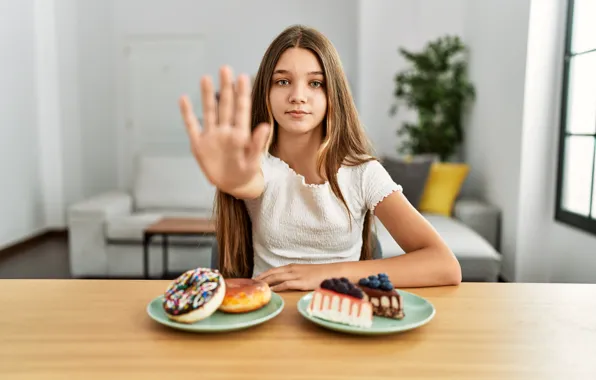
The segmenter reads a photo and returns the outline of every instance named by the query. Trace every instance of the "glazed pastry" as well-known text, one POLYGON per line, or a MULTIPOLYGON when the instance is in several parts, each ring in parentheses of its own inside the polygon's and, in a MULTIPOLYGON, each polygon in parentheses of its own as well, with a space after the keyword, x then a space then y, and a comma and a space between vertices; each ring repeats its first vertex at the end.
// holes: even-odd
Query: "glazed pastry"
POLYGON ((366 300, 371 302, 373 309, 373 315, 397 319, 402 319, 405 315, 403 307, 403 301, 402 297, 391 282, 386 274, 381 273, 376 276, 372 275, 367 278, 363 278, 359 280, 358 284, 361 290, 364 292, 366 300))
POLYGON ((165 293, 163 303, 163 308, 168 318, 177 322, 186 323, 193 323, 204 319, 212 315, 219 307, 223 301, 226 290, 225 282, 219 271, 206 268, 195 268, 197 269, 187 271, 177 278, 170 284, 165 293))
POLYGON ((320 285, 320 287, 314 291, 309 306, 308 304, 307 313, 312 316, 333 322, 345 324, 357 327, 368 327, 372 326, 372 304, 366 300, 364 292, 345 278, 338 279, 334 278, 324 280, 320 285))
POLYGON ((226 287, 226 292, 222 303, 219 308, 220 311, 228 313, 244 313, 256 310, 261 308, 268 304, 271 298, 271 291, 269 286, 266 282, 252 279, 242 278, 225 279, 226 287))

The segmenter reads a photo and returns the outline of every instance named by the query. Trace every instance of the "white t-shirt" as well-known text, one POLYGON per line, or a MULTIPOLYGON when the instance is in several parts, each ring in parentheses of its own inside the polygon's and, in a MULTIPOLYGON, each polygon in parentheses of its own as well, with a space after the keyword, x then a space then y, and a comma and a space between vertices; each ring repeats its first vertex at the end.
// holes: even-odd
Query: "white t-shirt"
POLYGON ((265 181, 265 189, 260 198, 245 201, 251 219, 254 255, 253 277, 271 268, 293 263, 302 264, 319 264, 352 261, 358 261, 361 255, 363 222, 366 210, 373 210, 380 201, 395 191, 402 191, 402 187, 394 182, 383 166, 376 160, 356 166, 343 166, 338 170, 337 180, 343 196, 348 204, 354 218, 351 231, 347 211, 341 200, 336 197, 328 182, 321 184, 306 184, 304 177, 296 173, 283 161, 267 152, 263 157, 262 165, 265 181))

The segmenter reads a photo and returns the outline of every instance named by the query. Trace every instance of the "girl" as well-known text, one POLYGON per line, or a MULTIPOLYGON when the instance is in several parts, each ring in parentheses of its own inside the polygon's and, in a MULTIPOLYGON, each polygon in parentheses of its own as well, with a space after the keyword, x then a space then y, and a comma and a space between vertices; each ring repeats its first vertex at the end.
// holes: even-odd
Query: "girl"
POLYGON ((251 277, 266 281, 274 291, 315 289, 326 277, 345 277, 352 281, 381 272, 387 273, 395 287, 435 286, 460 284, 461 271, 458 261, 439 235, 408 201, 380 163, 373 157, 356 109, 337 53, 331 42, 319 32, 303 25, 286 28, 271 44, 262 59, 251 93, 247 75, 240 75, 234 84, 230 67, 221 67, 219 102, 216 102, 211 78, 203 76, 201 83, 204 120, 201 128, 186 95, 181 98, 180 105, 194 156, 209 181, 217 188, 215 207, 220 271, 226 277, 251 277), (372 260, 371 233, 375 215, 407 254, 390 258, 372 260))

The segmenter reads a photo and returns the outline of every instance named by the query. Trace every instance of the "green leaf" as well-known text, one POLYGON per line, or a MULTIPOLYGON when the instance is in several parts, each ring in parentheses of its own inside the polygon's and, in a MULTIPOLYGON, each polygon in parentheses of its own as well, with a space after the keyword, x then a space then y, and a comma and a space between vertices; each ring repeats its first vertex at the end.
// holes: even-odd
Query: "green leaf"
POLYGON ((458 145, 464 140, 463 125, 463 117, 468 105, 476 98, 476 90, 467 75, 467 57, 468 49, 458 36, 447 35, 428 42, 421 51, 413 51, 398 47, 398 53, 408 62, 408 67, 394 75, 395 88, 393 92, 396 102, 390 107, 390 115, 396 115, 399 103, 417 111, 418 119, 416 123, 403 123, 396 133, 400 136, 405 137, 399 149, 412 154, 421 153, 437 153, 441 159, 448 159, 456 150, 458 145))

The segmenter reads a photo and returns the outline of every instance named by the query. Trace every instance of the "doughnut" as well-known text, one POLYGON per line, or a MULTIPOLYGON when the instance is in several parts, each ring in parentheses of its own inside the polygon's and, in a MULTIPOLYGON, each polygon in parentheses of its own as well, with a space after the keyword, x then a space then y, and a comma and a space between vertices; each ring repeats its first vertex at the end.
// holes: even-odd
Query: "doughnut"
POLYGON ((243 278, 225 279, 226 287, 226 291, 223 301, 219 307, 220 311, 228 313, 244 313, 257 310, 268 304, 271 298, 271 291, 269 286, 266 282, 258 280, 243 278))
POLYGON ((177 322, 190 324, 204 319, 208 317, 216 311, 222 302, 226 291, 226 287, 225 282, 222 276, 218 271, 207 268, 198 268, 187 271, 171 282, 164 295, 163 308, 168 318, 177 322))

